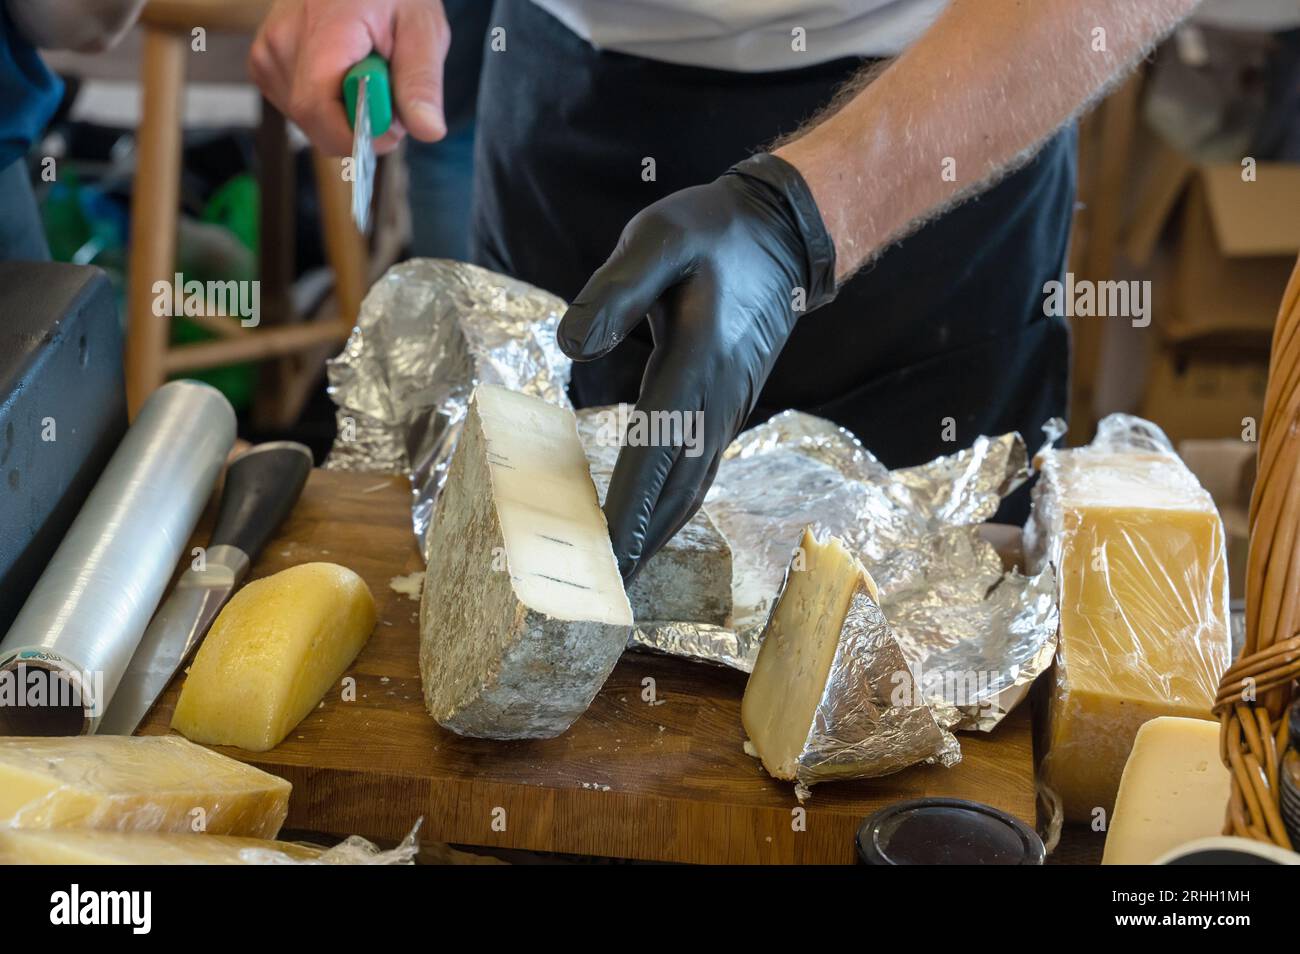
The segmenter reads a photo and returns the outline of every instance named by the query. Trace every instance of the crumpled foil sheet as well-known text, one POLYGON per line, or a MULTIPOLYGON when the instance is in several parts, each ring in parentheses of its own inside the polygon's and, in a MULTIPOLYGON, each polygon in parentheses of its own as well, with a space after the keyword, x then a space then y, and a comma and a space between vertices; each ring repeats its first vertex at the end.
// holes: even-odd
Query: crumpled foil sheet
POLYGON ((740 435, 727 451, 705 505, 733 549, 736 647, 750 669, 793 548, 805 525, 838 536, 862 561, 881 589, 881 604, 918 682, 945 728, 990 730, 1024 697, 1035 678, 1052 664, 1058 613, 1051 567, 1031 576, 1004 570, 998 552, 979 535, 979 525, 994 514, 1002 499, 1031 476, 1025 446, 1018 434, 978 439, 972 447, 916 467, 889 471, 846 430, 812 415, 787 411, 740 435))
POLYGON ((571 363, 559 349, 554 333, 566 307, 562 299, 527 284, 466 263, 434 259, 413 259, 390 268, 372 287, 363 302, 359 319, 342 353, 328 363, 328 391, 337 406, 338 434, 325 466, 331 469, 410 474, 413 496, 412 523, 426 560, 429 524, 475 385, 486 381, 569 407, 566 391, 571 363))
MULTIPOLYGON (((973 447, 917 467, 890 472, 845 430, 809 414, 786 412, 739 436, 728 450, 705 506, 733 549, 735 614, 732 627, 677 621, 642 623, 633 630, 633 641, 641 647, 749 671, 793 548, 806 524, 841 537, 858 555, 881 587, 883 609, 942 726, 989 730, 1025 695, 1034 678, 1050 665, 1055 649, 1056 611, 1050 568, 1032 577, 1004 571, 993 547, 979 538, 977 528, 1029 474, 1023 441, 1016 435, 980 439, 973 447), (946 693, 954 683, 967 692, 946 693)), ((566 305, 550 293, 472 265, 420 258, 393 267, 372 287, 346 349, 329 363, 329 392, 338 407, 339 436, 325 466, 336 469, 408 473, 411 479, 413 528, 426 554, 428 526, 475 383, 496 383, 565 406, 570 363, 555 344, 555 329, 566 305)))

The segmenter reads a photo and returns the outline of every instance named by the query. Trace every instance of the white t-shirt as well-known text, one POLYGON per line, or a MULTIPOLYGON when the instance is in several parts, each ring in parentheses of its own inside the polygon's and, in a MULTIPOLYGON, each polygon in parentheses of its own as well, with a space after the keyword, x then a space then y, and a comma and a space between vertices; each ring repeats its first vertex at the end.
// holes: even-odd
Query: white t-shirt
POLYGON ((847 56, 895 56, 929 26, 947 4, 948 0, 533 0, 537 4, 596 47, 668 62, 747 72, 798 68, 847 56))

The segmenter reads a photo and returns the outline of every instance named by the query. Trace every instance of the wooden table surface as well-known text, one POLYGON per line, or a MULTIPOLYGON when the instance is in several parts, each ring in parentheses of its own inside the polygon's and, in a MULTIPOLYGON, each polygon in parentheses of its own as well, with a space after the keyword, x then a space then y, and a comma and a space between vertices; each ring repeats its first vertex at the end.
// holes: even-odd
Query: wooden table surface
MULTIPOLYGON (((989 735, 962 733, 963 762, 952 770, 920 765, 882 779, 817 785, 801 814, 791 786, 768 777, 744 751, 739 709, 746 678, 741 672, 644 653, 627 653, 587 713, 565 735, 553 740, 508 742, 468 739, 440 729, 424 711, 418 668, 418 603, 390 588, 393 577, 423 570, 410 527, 408 486, 402 478, 315 471, 296 509, 252 569, 254 578, 317 559, 344 564, 364 576, 376 599, 381 623, 346 676, 355 679, 355 701, 345 700, 340 686, 275 749, 264 753, 218 749, 293 782, 287 828, 378 839, 400 839, 422 815, 424 840, 625 858, 700 863, 851 863, 853 833, 866 814, 900 799, 931 795, 964 797, 988 803, 1034 824, 1035 795, 1029 711, 1023 705, 989 735)), ((179 689, 178 676, 140 729, 145 734, 166 733, 179 689)), ((195 538, 206 542, 208 515, 195 538)))

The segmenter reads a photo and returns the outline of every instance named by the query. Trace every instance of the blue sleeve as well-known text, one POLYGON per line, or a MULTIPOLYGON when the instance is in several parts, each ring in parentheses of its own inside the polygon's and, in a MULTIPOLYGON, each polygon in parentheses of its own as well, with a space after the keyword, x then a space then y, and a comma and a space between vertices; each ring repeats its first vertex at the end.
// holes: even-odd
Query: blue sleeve
POLYGON ((25 155, 42 131, 57 108, 62 94, 62 83, 44 64, 33 45, 17 30, 4 6, 0 2, 0 169, 25 155))

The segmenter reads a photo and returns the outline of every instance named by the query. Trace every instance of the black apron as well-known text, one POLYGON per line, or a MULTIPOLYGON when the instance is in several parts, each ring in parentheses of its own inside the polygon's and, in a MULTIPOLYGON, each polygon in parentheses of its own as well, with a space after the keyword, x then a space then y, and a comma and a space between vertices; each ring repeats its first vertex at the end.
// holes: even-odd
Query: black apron
MULTIPOLYGON (((1075 130, 1071 126, 1053 138, 1029 164, 888 251, 843 286, 834 302, 802 318, 778 359, 749 424, 790 407, 833 420, 851 431, 889 467, 909 466, 969 446, 976 437, 1018 430, 1036 450, 1045 420, 1066 414, 1069 336, 1064 320, 1045 316, 1043 285, 1061 276, 1075 195, 1075 130)), ((733 164, 796 129, 830 101, 835 91, 868 61, 846 58, 797 70, 752 74, 673 65, 595 48, 529 0, 497 0, 491 26, 504 28, 505 52, 486 51, 479 98, 470 248, 473 261, 571 299, 612 250, 625 223, 644 206, 681 188, 710 181, 733 164), (642 178, 647 159, 654 159, 654 181, 642 178)), ((645 323, 611 354, 595 362, 574 365, 570 394, 579 407, 635 401, 652 342, 645 323)), ((1023 497, 1001 512, 1000 519, 1020 519, 1025 508, 1023 497)))

